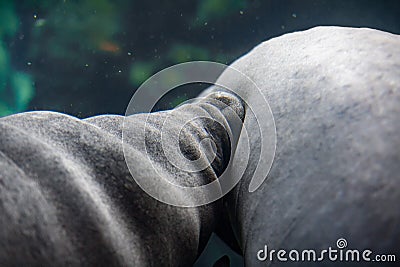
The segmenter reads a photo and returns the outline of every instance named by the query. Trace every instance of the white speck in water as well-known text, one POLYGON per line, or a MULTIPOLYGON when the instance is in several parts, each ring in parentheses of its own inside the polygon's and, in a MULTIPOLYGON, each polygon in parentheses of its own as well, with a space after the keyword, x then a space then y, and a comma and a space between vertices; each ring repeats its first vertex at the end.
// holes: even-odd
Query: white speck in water
POLYGON ((133 54, 130 52, 126 53, 130 56, 133 54))
POLYGON ((285 25, 281 25, 281 29, 285 29, 285 25))
POLYGON ((242 16, 244 12, 241 10, 239 12, 242 16))
POLYGON ((117 71, 120 73, 123 71, 121 70, 117 71))
POLYGON ((35 13, 33 16, 34 19, 37 19, 37 15, 35 13))
POLYGON ((205 22, 204 25, 207 26, 208 22, 205 22))
POLYGON ((33 64, 31 62, 27 62, 28 67, 29 66, 33 64))
POLYGON ((292 15, 293 18, 296 18, 297 16, 296 12, 295 14, 294 12, 292 15))
POLYGON ((88 67, 90 65, 86 63, 85 66, 86 67, 88 67))

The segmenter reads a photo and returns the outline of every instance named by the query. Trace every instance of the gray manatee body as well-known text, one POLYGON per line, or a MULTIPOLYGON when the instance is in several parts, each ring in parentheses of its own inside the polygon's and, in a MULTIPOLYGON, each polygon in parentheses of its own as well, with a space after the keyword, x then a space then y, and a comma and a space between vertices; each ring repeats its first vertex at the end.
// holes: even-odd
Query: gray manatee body
MULTIPOLYGON (((233 106, 241 117, 245 111, 244 124, 249 129, 251 152, 249 164, 241 181, 224 199, 247 266, 265 266, 269 261, 260 262, 256 253, 267 245, 269 249, 319 249, 335 248, 337 239, 346 238, 349 248, 369 249, 376 253, 397 254, 400 243, 400 212, 398 205, 400 198, 400 115, 400 36, 374 30, 331 27, 320 27, 303 32, 290 34, 265 42, 231 65, 250 77, 258 86, 268 101, 275 119, 277 135, 277 148, 274 162, 266 181, 253 193, 248 193, 248 186, 259 160, 260 138, 254 114, 246 106, 244 111, 234 95, 224 94, 223 102, 233 106)), ((125 162, 122 150, 121 131, 123 116, 100 116, 83 120, 52 112, 31 112, 0 118, 0 266, 30 265, 34 266, 191 266, 218 221, 221 225, 223 207, 221 201, 197 208, 178 208, 161 203, 144 193, 132 179, 125 162)), ((229 147, 226 132, 201 120, 186 131, 181 151, 191 158, 198 158, 198 143, 204 138, 211 138, 216 143, 217 157, 210 168, 198 173, 183 172, 166 161, 159 145, 161 125, 168 112, 150 114, 148 151, 139 150, 137 144, 143 140, 132 139, 127 151, 140 160, 132 175, 140 175, 156 165, 167 179, 186 186, 204 184, 217 178, 224 168, 229 147)), ((203 93, 207 98, 177 110, 176 127, 180 127, 180 119, 196 115, 197 108, 222 110, 222 120, 230 121, 216 101, 219 97, 212 88, 203 93)), ((253 93, 239 77, 230 77, 232 84, 250 97, 253 93)), ((139 130, 143 130, 146 114, 134 116, 139 130)), ((191 198, 178 192, 170 192, 182 198, 191 198)), ((316 265, 330 265, 329 260, 316 265)))
MULTIPOLYGON (((257 120, 247 108, 245 123, 251 131, 250 142, 252 154, 245 174, 239 184, 225 199, 229 206, 230 218, 245 256, 246 266, 265 266, 270 260, 260 261, 256 254, 267 245, 269 250, 285 249, 287 253, 292 249, 314 249, 319 252, 330 247, 337 250, 336 241, 340 238, 346 239, 349 249, 370 249, 373 253, 371 259, 377 254, 395 254, 398 262, 400 258, 400 40, 400 36, 375 30, 333 27, 318 27, 302 32, 289 34, 264 42, 231 65, 240 70, 256 83, 268 101, 275 119, 277 138, 276 156, 268 177, 257 191, 249 193, 249 184, 259 159, 261 137, 257 129, 257 120)), ((246 82, 237 77, 229 77, 244 93, 250 95, 255 92, 247 92, 246 82)), ((315 265, 353 266, 354 262, 330 262, 326 254, 325 260, 315 265)), ((293 265, 310 266, 310 262, 292 262, 293 265)), ((274 253, 273 266, 281 264, 274 253)))
MULTIPOLYGON (((153 171, 155 164, 163 179, 174 181, 177 185, 191 186, 207 183, 215 179, 225 164, 223 146, 228 141, 225 133, 215 128, 210 130, 206 120, 198 120, 195 127, 186 127, 181 144, 183 154, 196 158, 200 152, 198 144, 203 138, 212 138, 217 146, 217 156, 212 166, 201 172, 185 172, 168 163, 159 144, 162 123, 170 112, 162 112, 151 114, 148 121, 146 114, 133 115, 130 120, 135 124, 133 139, 123 146, 121 141, 123 116, 98 116, 83 120, 53 112, 30 112, 0 118, 0 266, 191 266, 205 245, 219 217, 221 206, 220 201, 196 208, 181 208, 162 203, 146 194, 133 180, 125 161, 123 151, 138 159, 132 175, 145 175, 153 171), (137 138, 145 128, 148 134, 146 140, 137 138), (139 144, 144 141, 148 143, 147 150, 140 150, 139 144)), ((207 111, 218 109, 219 103, 230 95, 218 95, 178 109, 179 116, 172 121, 171 126, 180 130, 182 117, 194 117, 199 110, 207 111)), ((233 97, 231 102, 243 119, 243 107, 233 97)), ((190 197, 175 191, 170 193, 180 198, 190 197)), ((224 120, 224 110, 222 106, 220 116, 224 120)))

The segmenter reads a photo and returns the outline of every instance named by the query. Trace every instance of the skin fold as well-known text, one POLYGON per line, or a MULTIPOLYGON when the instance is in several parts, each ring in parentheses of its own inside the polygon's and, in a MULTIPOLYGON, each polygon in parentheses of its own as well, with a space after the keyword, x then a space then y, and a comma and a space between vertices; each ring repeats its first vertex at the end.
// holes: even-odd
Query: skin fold
MULTIPOLYGON (((189 158, 196 158, 203 148, 198 145, 202 138, 211 138, 216 145, 217 156, 211 165, 202 172, 185 172, 167 162, 159 145, 162 123, 171 111, 151 114, 149 118, 144 114, 133 115, 135 136, 141 136, 139 131, 147 130, 147 140, 133 137, 124 148, 126 153, 138 159, 133 174, 129 173, 122 150, 122 116, 99 116, 81 120, 63 114, 51 112, 29 112, 6 117, 0 119, 0 231, 0 266, 9 266, 191 266, 205 245, 221 213, 221 201, 195 208, 184 208, 167 205, 156 200, 145 193, 132 178, 133 175, 144 175, 156 166, 164 178, 184 186, 203 184, 216 179, 226 164, 224 149, 229 141, 224 129, 208 128, 212 126, 206 119, 198 119, 195 124, 186 126, 180 144, 181 152, 189 158), (140 151, 138 143, 147 141, 147 151, 140 151)), ((229 100, 233 108, 243 117, 243 107, 233 95, 212 95, 193 104, 181 106, 172 121, 172 127, 180 128, 183 118, 197 116, 196 112, 219 109, 222 122, 227 120, 224 115, 225 102, 229 100)), ((176 191, 171 193, 183 198, 191 197, 176 191)))

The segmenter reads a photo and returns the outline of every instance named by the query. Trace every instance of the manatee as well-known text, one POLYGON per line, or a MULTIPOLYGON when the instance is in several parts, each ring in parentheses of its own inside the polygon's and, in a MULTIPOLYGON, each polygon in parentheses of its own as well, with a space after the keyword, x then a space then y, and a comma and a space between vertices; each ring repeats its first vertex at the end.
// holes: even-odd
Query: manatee
MULTIPOLYGON (((155 165, 162 178, 183 186, 196 186, 217 179, 225 165, 228 137, 223 127, 218 130, 207 119, 201 118, 185 127, 180 143, 181 151, 187 158, 197 158, 204 147, 198 146, 203 138, 212 139, 215 145, 216 157, 206 170, 199 172, 186 172, 167 162, 159 143, 163 121, 173 111, 153 113, 149 117, 145 114, 132 115, 130 120, 135 125, 132 139, 123 148, 122 141, 122 127, 125 116, 103 115, 81 120, 64 114, 45 111, 35 111, 0 118, 0 266, 191 266, 203 249, 222 213, 221 201, 194 208, 186 208, 167 205, 155 199, 142 190, 131 175, 147 175, 154 172, 155 165), (128 170, 123 150, 138 161, 131 174, 128 170), (146 150, 141 150, 139 144, 144 141, 148 144, 146 150), (144 128, 147 132, 146 139, 139 138, 144 128)), ((174 109, 177 116, 172 118, 171 128, 182 128, 182 119, 195 117, 199 111, 221 110, 219 121, 225 122, 224 109, 228 105, 222 105, 219 94, 211 94, 208 98, 174 109)), ((224 100, 228 100, 243 119, 243 106, 238 105, 239 101, 234 95, 224 94, 224 100)), ((179 198, 191 198, 178 190, 167 192, 179 198)), ((168 130, 162 133, 168 136, 168 130)))
MULTIPOLYGON (((238 241, 240 252, 244 255, 246 266, 264 266, 271 262, 258 260, 266 245, 270 249, 313 249, 318 251, 347 243, 347 248, 371 251, 375 254, 396 254, 400 243, 400 214, 397 205, 400 199, 400 139, 400 104, 400 36, 376 30, 334 27, 318 27, 302 32, 292 33, 266 41, 231 65, 254 81, 267 100, 275 120, 276 134, 276 151, 271 171, 265 173, 266 179, 253 193, 249 188, 257 165, 266 163, 261 156, 263 140, 275 141, 275 136, 262 136, 258 127, 263 117, 256 117, 251 108, 255 103, 255 93, 241 77, 223 73, 220 79, 229 79, 245 99, 227 90, 213 87, 202 93, 203 98, 170 111, 132 115, 133 134, 126 149, 122 144, 123 115, 103 115, 82 120, 63 114, 45 111, 21 113, 0 119, 0 262, 3 266, 29 265, 58 266, 106 265, 111 266, 191 266, 204 247, 212 231, 216 230, 228 242, 238 241), (250 157, 244 174, 236 187, 221 200, 199 207, 185 208, 168 205, 150 197, 131 177, 150 174, 156 168, 164 179, 181 186, 200 186, 216 180, 225 169, 232 149, 227 131, 231 120, 227 105, 243 120, 250 137, 250 157), (205 170, 198 172, 187 172, 168 162, 159 143, 163 121, 172 113, 172 130, 181 129, 183 122, 206 111, 224 124, 218 126, 203 118, 184 127, 179 142, 180 150, 185 157, 194 161, 212 150, 216 156, 205 170), (129 172, 123 152, 137 159, 137 165, 129 172), (214 146, 209 147, 200 145, 203 139, 212 140, 214 146), (142 139, 143 128, 149 134, 142 139), (229 232, 229 223, 234 233, 229 232)), ((179 198, 191 200, 191 196, 178 189, 166 193, 179 198)), ((339 264, 325 260, 315 265, 339 264)), ((310 265, 312 262, 293 262, 294 265, 310 265)), ((236 150, 237 156, 242 156, 241 150, 236 150)), ((339 263, 353 265, 352 261, 339 263)), ((275 256, 273 263, 280 264, 275 256)))
MULTIPOLYGON (((378 254, 394 254, 399 260, 400 234, 400 82, 400 35, 365 28, 317 27, 305 31, 292 33, 263 42, 230 66, 242 72, 255 82, 268 101, 275 120, 277 141, 275 158, 271 169, 262 185, 253 193, 249 192, 249 185, 259 160, 261 138, 273 138, 259 135, 257 120, 247 107, 245 121, 252 134, 250 144, 252 153, 245 173, 237 186, 224 200, 227 206, 229 217, 241 249, 244 254, 246 266, 264 266, 271 263, 269 259, 262 261, 258 260, 257 253, 267 245, 269 250, 314 249, 319 252, 330 247, 337 249, 337 240, 345 239, 348 249, 372 250, 371 259, 378 254)), ((228 77, 243 93, 251 96, 255 91, 248 91, 246 82, 239 77, 228 77)), ((316 263, 317 266, 338 265, 325 257, 325 261, 316 263)), ((295 265, 309 266, 312 262, 291 262, 295 265)), ((273 266, 281 264, 274 254, 273 266)), ((354 262, 339 262, 340 266, 347 264, 353 266, 354 262)), ((220 89, 210 88, 204 95, 220 89)))

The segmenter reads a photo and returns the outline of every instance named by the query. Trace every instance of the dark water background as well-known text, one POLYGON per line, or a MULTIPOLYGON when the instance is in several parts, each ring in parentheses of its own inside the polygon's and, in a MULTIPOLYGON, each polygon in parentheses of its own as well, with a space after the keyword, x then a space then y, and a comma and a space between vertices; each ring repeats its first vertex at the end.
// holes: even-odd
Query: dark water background
MULTIPOLYGON (((0 0, 0 116, 28 110, 54 110, 81 117, 110 113, 123 114, 132 95, 141 83, 156 72, 174 64, 194 60, 210 60, 228 64, 261 42, 280 35, 321 25, 368 27, 400 34, 400 0, 303 0, 274 1, 270 0, 195 0, 156 1, 100 0, 60 0, 24 1, 0 0)), ((213 261, 220 256, 229 253, 233 267, 242 265, 239 256, 233 253, 214 235, 206 255, 199 260, 197 266, 212 266, 213 261)), ((205 86, 192 86, 184 91, 166 96, 158 108, 170 108, 197 94, 205 86)))

